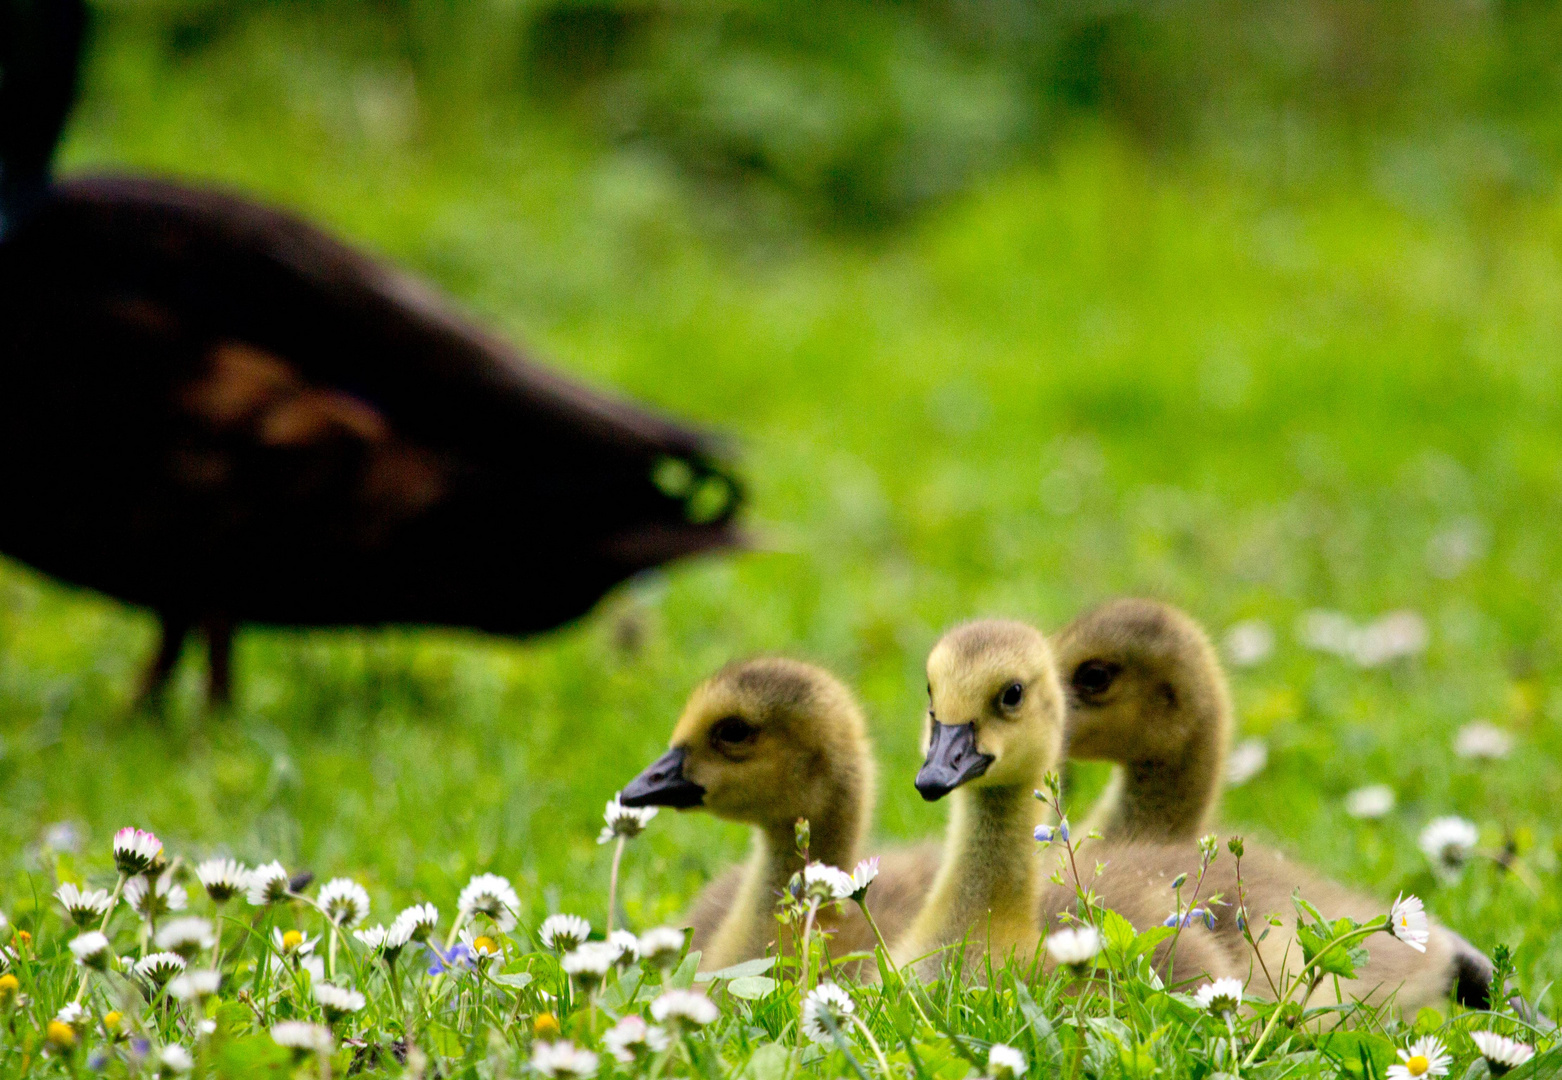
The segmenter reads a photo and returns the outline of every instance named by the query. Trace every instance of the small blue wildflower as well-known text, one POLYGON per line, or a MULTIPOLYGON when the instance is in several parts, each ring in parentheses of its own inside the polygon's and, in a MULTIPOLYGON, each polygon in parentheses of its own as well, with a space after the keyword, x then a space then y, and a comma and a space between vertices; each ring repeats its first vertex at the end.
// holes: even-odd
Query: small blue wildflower
POLYGON ((1056 839, 1061 839, 1066 842, 1070 839, 1068 821, 1065 819, 1056 827, 1043 824, 1036 827, 1033 834, 1035 840, 1042 843, 1050 843, 1056 839))
POLYGON ((439 975, 448 971, 456 973, 472 970, 475 965, 475 958, 469 948, 464 944, 458 943, 447 952, 442 954, 437 947, 431 944, 427 945, 430 962, 427 971, 429 975, 439 975))
POLYGON ((108 1055, 106 1051, 102 1049, 97 1049, 90 1054, 87 1060, 87 1067, 93 1071, 102 1071, 105 1067, 108 1061, 108 1055))
POLYGON ((1180 919, 1177 912, 1173 912, 1164 920, 1162 925, 1168 927, 1179 927, 1185 929, 1197 922, 1202 921, 1208 929, 1212 930, 1216 928, 1216 917, 1209 909, 1201 907, 1195 907, 1183 914, 1180 919))

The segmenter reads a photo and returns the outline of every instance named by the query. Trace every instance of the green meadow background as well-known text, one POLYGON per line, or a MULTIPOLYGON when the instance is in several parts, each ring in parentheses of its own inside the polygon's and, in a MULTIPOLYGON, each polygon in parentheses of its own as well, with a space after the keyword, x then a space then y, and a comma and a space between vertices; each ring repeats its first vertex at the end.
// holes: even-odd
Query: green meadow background
MULTIPOLYGON (((1268 767, 1225 797, 1221 829, 1274 842, 1333 876, 1388 897, 1407 888, 1482 948, 1509 943, 1534 995, 1562 971, 1557 810, 1562 793, 1562 205, 1554 8, 1539 3, 1220 5, 820 4, 243 2, 101 2, 83 97, 62 151, 62 171, 129 167, 230 184, 287 206, 436 283, 561 371, 727 432, 749 483, 756 551, 681 565, 622 587, 580 624, 525 643, 449 631, 242 632, 232 714, 205 715, 194 648, 163 719, 132 710, 137 673, 155 643, 150 615, 0 562, 0 904, 20 921, 63 873, 104 876, 109 833, 127 823, 155 829, 174 853, 222 852, 364 881, 380 916, 415 898, 449 909, 470 873, 509 875, 530 911, 604 916, 608 850, 594 844, 602 803, 661 749, 690 687, 728 659, 778 651, 828 664, 862 693, 883 763, 878 831, 887 842, 937 832, 945 814, 912 790, 926 649, 955 620, 1004 613, 1051 627, 1117 593, 1154 595, 1186 607, 1218 637, 1239 620, 1263 618, 1277 633, 1272 657, 1231 673, 1242 735, 1266 740, 1268 767), (1372 670, 1303 647, 1292 629, 1314 607, 1365 619, 1409 608, 1431 629, 1425 654, 1372 670), (1434 884, 1415 838, 1428 819, 1455 812, 1480 824, 1484 849, 1516 851, 1531 884, 1481 858, 1453 885, 1434 884), (1480 765, 1454 756, 1454 732, 1481 717, 1514 733, 1512 757, 1480 765), (1400 805, 1377 823, 1347 817, 1345 792, 1378 781, 1395 787, 1400 805)), ((668 811, 628 851, 623 889, 636 928, 669 919, 746 843, 742 828, 668 811)), ((1078 811, 1106 777, 1098 764, 1073 770, 1078 811)))

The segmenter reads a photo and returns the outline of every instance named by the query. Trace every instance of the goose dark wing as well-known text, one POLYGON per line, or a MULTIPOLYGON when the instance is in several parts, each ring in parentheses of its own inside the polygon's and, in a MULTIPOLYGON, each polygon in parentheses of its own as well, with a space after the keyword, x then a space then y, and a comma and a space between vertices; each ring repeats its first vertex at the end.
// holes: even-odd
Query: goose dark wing
POLYGON ((580 615, 618 580, 684 555, 733 543, 740 492, 709 436, 582 387, 538 366, 460 317, 434 291, 285 213, 233 195, 146 179, 103 177, 64 182, 0 244, 0 453, 0 548, 58 577, 167 611, 219 612, 232 619, 292 624, 436 623, 515 634, 545 629, 580 615))

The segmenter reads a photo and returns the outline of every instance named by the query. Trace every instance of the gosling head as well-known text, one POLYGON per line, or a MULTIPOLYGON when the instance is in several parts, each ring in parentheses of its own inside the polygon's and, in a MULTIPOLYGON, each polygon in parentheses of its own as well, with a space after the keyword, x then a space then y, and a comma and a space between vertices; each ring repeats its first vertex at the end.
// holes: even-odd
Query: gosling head
POLYGON ((915 781, 922 798, 933 802, 959 787, 1035 786, 1044 772, 1055 764, 1061 752, 1064 722, 1063 698, 1051 649, 1042 633, 1020 622, 993 620, 968 623, 951 630, 935 646, 928 658, 929 721, 924 736, 926 759, 915 781))
POLYGON ((1178 759, 1195 739, 1223 739, 1230 715, 1227 693, 1216 653, 1196 621, 1174 607, 1151 600, 1119 598, 1081 616, 1056 636, 1056 654, 1068 701, 1068 753, 1073 758, 1124 762, 1178 759))
POLYGON ((809 818, 817 827, 841 803, 843 791, 865 805, 872 797, 873 761, 863 715, 851 693, 832 674, 811 665, 783 658, 763 658, 730 665, 694 690, 671 737, 669 750, 625 787, 619 797, 625 805, 707 809, 720 818, 786 830, 800 817, 809 818))

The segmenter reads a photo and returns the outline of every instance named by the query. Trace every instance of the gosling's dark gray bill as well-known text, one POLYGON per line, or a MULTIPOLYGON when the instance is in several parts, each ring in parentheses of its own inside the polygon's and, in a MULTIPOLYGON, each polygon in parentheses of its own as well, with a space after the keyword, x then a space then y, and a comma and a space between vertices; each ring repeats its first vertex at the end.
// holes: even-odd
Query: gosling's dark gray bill
POLYGON ((683 774, 683 766, 687 755, 683 748, 673 748, 661 756, 626 786, 619 794, 620 803, 628 807, 662 806, 682 809, 701 805, 705 792, 703 787, 685 778, 683 774))
POLYGON ((994 760, 993 756, 979 752, 974 722, 961 725, 946 725, 935 721, 925 762, 917 774, 915 786, 926 801, 936 801, 966 782, 982 775, 994 760))

